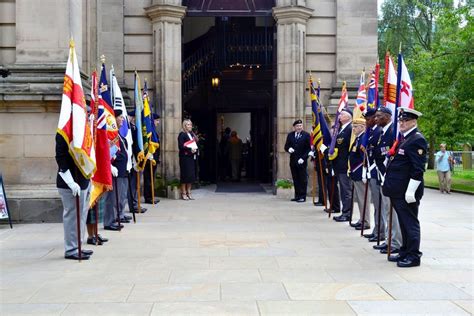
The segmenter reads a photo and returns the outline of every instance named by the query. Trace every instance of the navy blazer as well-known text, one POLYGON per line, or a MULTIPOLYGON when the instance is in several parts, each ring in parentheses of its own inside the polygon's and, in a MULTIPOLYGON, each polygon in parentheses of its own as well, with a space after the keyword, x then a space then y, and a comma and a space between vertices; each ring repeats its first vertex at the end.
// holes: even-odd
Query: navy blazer
POLYGON ((348 169, 349 150, 351 134, 352 134, 352 122, 346 126, 342 132, 340 131, 336 137, 336 143, 335 148, 337 148, 338 152, 337 156, 332 162, 333 167, 336 173, 340 174, 341 173, 347 173, 348 169))
POLYGON ((362 132, 358 137, 356 137, 350 149, 349 157, 350 173, 350 178, 354 181, 362 181, 362 175, 364 160, 364 153, 360 147, 363 138, 366 132, 362 132))
POLYGON ((380 136, 376 146, 374 150, 374 157, 377 167, 378 171, 385 177, 386 169, 384 162, 388 152, 392 146, 394 141, 393 136, 393 123, 387 130, 384 135, 382 129, 380 135, 380 136))
POLYGON ((384 196, 395 198, 404 198, 410 179, 421 181, 415 193, 415 197, 417 201, 420 200, 423 195, 424 184, 423 183, 423 175, 425 171, 425 166, 427 159, 427 143, 423 135, 415 128, 415 129, 402 140, 396 150, 395 155, 391 157, 387 167, 383 189, 384 196))
MULTIPOLYGON (((58 172, 65 172, 69 170, 74 180, 81 188, 82 191, 87 188, 89 184, 90 180, 85 178, 75 163, 72 157, 69 152, 69 148, 68 145, 62 136, 56 132, 55 141, 56 139, 55 156, 58 167, 58 172)), ((56 185, 57 183, 57 188, 68 189, 70 187, 67 185, 59 174, 57 174, 56 185)))
POLYGON ((370 172, 370 178, 374 179, 378 179, 377 169, 374 165, 375 163, 375 150, 381 135, 382 129, 378 126, 376 126, 375 129, 370 128, 369 133, 367 145, 367 149, 368 164, 367 168, 369 169, 372 166, 374 166, 371 171, 370 172))
POLYGON ((301 157, 306 163, 308 156, 311 149, 310 140, 310 135, 306 131, 302 131, 299 139, 296 139, 296 132, 292 132, 287 135, 287 137, 284 149, 287 153, 290 147, 294 149, 294 153, 290 153, 290 164, 296 164, 301 157))
POLYGON ((118 177, 122 178, 124 177, 128 177, 127 166, 128 157, 127 150, 127 143, 125 139, 119 134, 119 141, 120 149, 121 150, 117 151, 116 156, 112 163, 112 165, 116 167, 118 170, 118 177))

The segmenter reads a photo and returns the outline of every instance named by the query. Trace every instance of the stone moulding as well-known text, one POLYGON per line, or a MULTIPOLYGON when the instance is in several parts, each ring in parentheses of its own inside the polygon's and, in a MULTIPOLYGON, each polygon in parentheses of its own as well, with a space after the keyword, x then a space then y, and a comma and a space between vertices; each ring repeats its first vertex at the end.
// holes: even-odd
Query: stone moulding
POLYGON ((154 22, 167 22, 172 23, 181 24, 182 20, 186 13, 186 6, 168 5, 154 5, 149 7, 145 8, 146 15, 154 22))
POLYGON ((308 19, 310 18, 314 10, 301 6, 287 6, 283 7, 277 7, 273 8, 273 15, 278 24, 290 24, 295 23, 306 24, 308 19))

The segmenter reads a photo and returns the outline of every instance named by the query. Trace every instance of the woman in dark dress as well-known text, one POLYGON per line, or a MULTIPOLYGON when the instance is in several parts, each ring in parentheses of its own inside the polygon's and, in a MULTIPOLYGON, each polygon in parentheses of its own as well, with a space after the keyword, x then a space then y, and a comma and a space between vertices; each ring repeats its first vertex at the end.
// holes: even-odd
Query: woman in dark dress
POLYGON ((179 157, 180 171, 181 195, 183 200, 192 200, 194 199, 191 194, 191 188, 192 184, 196 179, 196 165, 197 153, 197 143, 198 141, 196 135, 192 131, 193 126, 191 120, 184 120, 182 125, 183 129, 178 136, 179 157))

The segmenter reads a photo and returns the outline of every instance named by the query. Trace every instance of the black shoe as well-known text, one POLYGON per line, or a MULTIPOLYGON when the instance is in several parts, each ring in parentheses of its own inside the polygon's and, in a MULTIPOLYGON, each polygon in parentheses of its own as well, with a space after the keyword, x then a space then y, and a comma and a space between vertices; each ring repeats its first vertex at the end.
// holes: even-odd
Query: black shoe
POLYGON ((331 214, 338 213, 340 213, 340 210, 332 210, 330 211, 329 209, 325 209, 323 210, 327 213, 331 212, 331 214))
POLYGON ((78 260, 87 260, 91 257, 88 255, 82 254, 81 258, 79 258, 79 254, 77 253, 75 254, 69 255, 65 255, 65 259, 78 260))
POLYGON ((120 223, 130 223, 130 220, 129 220, 125 218, 121 218, 120 221, 120 223))
POLYGON ((96 237, 89 237, 87 240, 87 244, 94 245, 102 245, 103 243, 100 239, 96 239, 96 237))
POLYGON ((395 254, 397 255, 390 255, 387 260, 391 262, 397 262, 403 259, 399 254, 395 254))
POLYGON ((367 238, 371 239, 369 238, 375 237, 374 234, 370 233, 371 234, 363 234, 363 237, 367 238))
POLYGON ((124 219, 129 220, 129 221, 133 219, 133 217, 128 215, 124 215, 124 219))
POLYGON ((421 265, 419 264, 421 263, 419 258, 407 258, 409 257, 402 259, 398 261, 397 262, 397 266, 400 267, 413 267, 421 265))
MULTIPOLYGON (((362 230, 362 225, 355 227, 356 230, 362 230)), ((370 226, 364 226, 364 230, 369 229, 370 229, 370 226)))
MULTIPOLYGON (((367 241, 372 242, 377 242, 378 238, 379 237, 375 236, 368 239, 370 240, 367 241)), ((386 239, 384 238, 380 238, 380 241, 384 241, 386 239)))
POLYGON ((315 206, 324 206, 324 204, 323 203, 318 201, 319 202, 315 202, 313 203, 314 205, 315 206))
POLYGON ((143 206, 140 210, 140 212, 136 209, 130 212, 131 213, 145 213, 147 210, 147 208, 143 208, 143 206))
MULTIPOLYGON (((114 231, 118 231, 123 227, 121 227, 117 225, 112 225, 110 226, 104 226, 105 231, 106 230, 114 231)), ((122 224, 121 226, 123 226, 122 224)))
POLYGON ((301 198, 295 201, 298 203, 301 203, 306 201, 306 199, 305 198, 301 198))
POLYGON ((153 202, 153 200, 151 199, 145 199, 145 203, 147 204, 155 204, 159 203, 160 201, 159 199, 155 198, 154 203, 153 202))
POLYGON ((333 217, 333 221, 334 220, 337 222, 344 222, 349 221, 349 217, 344 215, 339 215, 341 216, 333 217))
POLYGON ((297 198, 292 198, 290 201, 294 202, 298 200, 297 198))
POLYGON ((378 250, 387 249, 387 244, 385 243, 378 245, 373 245, 373 249, 374 249, 378 250))
POLYGON ((82 255, 84 256, 85 255, 90 256, 94 253, 93 252, 92 250, 88 250, 84 249, 85 250, 81 250, 82 255))
POLYGON ((355 228, 356 227, 363 225, 359 222, 355 222, 357 223, 350 223, 350 226, 355 228))
MULTIPOLYGON (((395 254, 399 253, 399 249, 393 248, 392 248, 390 252, 391 254, 395 254)), ((384 248, 386 249, 382 249, 381 248, 380 253, 384 254, 388 254, 388 248, 384 248)))
POLYGON ((108 239, 103 237, 99 234, 98 233, 97 237, 100 242, 105 243, 103 242, 108 242, 108 239))

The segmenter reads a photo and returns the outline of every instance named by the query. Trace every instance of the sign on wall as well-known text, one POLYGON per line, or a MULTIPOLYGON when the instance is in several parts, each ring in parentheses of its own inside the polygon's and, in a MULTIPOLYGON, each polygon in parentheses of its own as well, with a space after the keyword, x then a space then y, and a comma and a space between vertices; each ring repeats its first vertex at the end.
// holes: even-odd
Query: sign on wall
POLYGON ((10 227, 12 227, 11 219, 10 214, 8 207, 8 203, 4 187, 2 174, 0 174, 0 219, 8 219, 9 221, 10 227))

